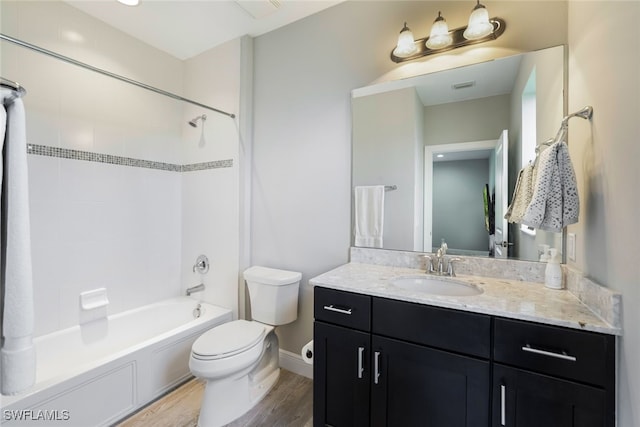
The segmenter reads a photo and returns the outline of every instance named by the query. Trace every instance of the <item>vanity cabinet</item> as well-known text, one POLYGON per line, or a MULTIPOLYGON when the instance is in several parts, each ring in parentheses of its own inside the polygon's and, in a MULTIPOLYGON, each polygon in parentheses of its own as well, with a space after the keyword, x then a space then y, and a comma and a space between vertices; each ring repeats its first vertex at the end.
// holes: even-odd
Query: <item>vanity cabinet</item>
POLYGON ((558 427, 615 427, 615 337, 607 335, 365 295, 315 286, 314 291, 314 426, 348 427, 353 426, 400 426, 465 427, 469 426, 558 427))
POLYGON ((490 365, 488 359, 490 352, 490 318, 486 316, 355 294, 316 287, 314 305, 315 316, 314 331, 314 426, 347 426, 489 426, 490 365))
POLYGON ((314 310, 316 321, 314 325, 314 380, 313 385, 314 399, 313 412, 314 426, 368 426, 370 422, 370 386, 371 324, 370 319, 371 297, 322 288, 314 288, 314 310))
POLYGON ((615 423, 615 340, 613 336, 507 319, 496 318, 494 325, 494 353, 492 426, 532 427, 545 425, 563 427, 613 427, 615 423))
POLYGON ((313 417, 315 426, 331 425, 336 426, 368 426, 370 418, 370 385, 368 359, 365 372, 365 355, 370 355, 371 337, 369 333, 363 332, 315 321, 314 328, 314 394, 313 417))

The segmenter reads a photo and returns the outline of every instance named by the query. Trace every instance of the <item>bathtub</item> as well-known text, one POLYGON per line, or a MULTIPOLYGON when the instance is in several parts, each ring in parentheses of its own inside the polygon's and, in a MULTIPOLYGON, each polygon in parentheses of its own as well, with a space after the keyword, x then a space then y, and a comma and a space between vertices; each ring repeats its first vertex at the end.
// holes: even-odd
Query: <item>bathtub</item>
POLYGON ((179 297, 141 307, 82 325, 54 332, 34 339, 37 360, 36 385, 18 396, 2 396, 2 412, 0 422, 3 426, 52 425, 85 427, 110 425, 145 405, 191 377, 188 365, 191 346, 197 337, 211 327, 232 320, 232 314, 230 310, 202 303, 200 317, 195 318, 194 314, 198 301, 187 297, 179 297))

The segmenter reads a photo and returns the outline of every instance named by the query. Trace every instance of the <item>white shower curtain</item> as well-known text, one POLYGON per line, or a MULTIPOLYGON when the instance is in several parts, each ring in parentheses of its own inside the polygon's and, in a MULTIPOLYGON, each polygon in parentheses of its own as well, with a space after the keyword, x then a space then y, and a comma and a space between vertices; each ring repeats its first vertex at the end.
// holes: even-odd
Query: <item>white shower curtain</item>
POLYGON ((3 147, 0 164, 2 209, 0 216, 1 232, 0 278, 4 295, 2 334, 2 347, 0 351, 1 371, 1 393, 5 395, 17 394, 31 387, 35 382, 36 360, 32 338, 34 327, 33 291, 32 282, 30 226, 25 119, 24 107, 21 99, 10 100, 11 92, 3 88, 0 94, 2 107, 0 111, 0 135, 3 147))

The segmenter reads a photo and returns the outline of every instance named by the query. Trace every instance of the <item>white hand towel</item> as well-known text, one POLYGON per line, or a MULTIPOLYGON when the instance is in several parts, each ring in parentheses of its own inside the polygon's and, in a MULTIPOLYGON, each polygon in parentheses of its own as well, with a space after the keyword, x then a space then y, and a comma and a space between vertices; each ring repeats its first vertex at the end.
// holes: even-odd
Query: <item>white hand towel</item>
POLYGON ((355 245, 362 247, 382 248, 383 244, 384 203, 384 185, 378 185, 376 186, 357 186, 355 189, 355 245))
MULTIPOLYGON (((31 387, 35 382, 35 352, 32 341, 34 317, 31 260, 31 248, 29 214, 28 181, 24 106, 21 99, 17 99, 0 109, 0 121, 7 126, 2 126, 2 140, 5 147, 6 158, 0 158, 3 167, 1 171, 4 191, 1 195, 6 207, 0 216, 0 221, 3 225, 2 248, 5 255, 0 264, 2 271, 1 279, 4 290, 3 336, 4 342, 1 351, 1 392, 6 395, 17 394, 31 387)), ((6 93, 2 90, 2 105, 6 93)))

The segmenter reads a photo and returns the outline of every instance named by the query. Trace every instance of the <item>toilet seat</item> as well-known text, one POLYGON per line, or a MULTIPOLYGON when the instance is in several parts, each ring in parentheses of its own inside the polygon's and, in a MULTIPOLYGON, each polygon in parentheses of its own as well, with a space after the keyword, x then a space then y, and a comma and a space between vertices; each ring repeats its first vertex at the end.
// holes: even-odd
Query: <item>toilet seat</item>
POLYGON ((201 360, 216 360, 231 357, 244 352, 262 343, 266 333, 264 325, 254 322, 243 320, 237 320, 231 322, 225 323, 207 331, 196 340, 192 347, 192 356, 201 360))

